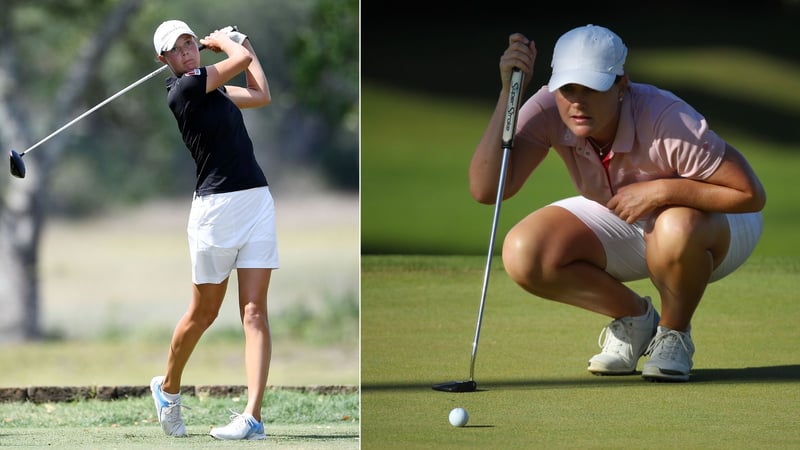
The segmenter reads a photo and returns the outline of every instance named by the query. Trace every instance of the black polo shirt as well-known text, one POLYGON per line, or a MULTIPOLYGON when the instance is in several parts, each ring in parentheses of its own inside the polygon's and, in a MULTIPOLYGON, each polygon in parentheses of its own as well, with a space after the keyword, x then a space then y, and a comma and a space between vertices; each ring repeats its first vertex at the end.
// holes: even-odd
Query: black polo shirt
POLYGON ((206 93, 207 68, 201 67, 178 77, 171 77, 166 80, 168 104, 176 119, 184 141, 196 164, 196 180, 195 193, 200 196, 219 193, 231 192, 267 186, 266 177, 255 159, 252 143, 245 127, 241 111, 227 96, 222 88, 206 93))

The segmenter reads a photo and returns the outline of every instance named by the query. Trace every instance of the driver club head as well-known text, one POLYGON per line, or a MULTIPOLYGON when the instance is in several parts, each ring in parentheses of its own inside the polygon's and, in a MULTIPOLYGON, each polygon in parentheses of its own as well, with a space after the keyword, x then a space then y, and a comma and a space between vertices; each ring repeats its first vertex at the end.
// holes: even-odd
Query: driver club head
POLYGON ((477 389, 477 385, 475 381, 471 380, 465 381, 455 381, 442 383, 431 386, 434 390, 448 392, 475 392, 477 389))
POLYGON ((11 149, 10 154, 10 171, 12 175, 18 178, 24 178, 26 174, 26 168, 22 156, 17 152, 11 149))

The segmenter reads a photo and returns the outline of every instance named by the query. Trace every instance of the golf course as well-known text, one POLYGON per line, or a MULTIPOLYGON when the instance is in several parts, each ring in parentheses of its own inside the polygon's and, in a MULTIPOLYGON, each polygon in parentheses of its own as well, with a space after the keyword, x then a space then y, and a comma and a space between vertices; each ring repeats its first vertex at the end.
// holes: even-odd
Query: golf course
MULTIPOLYGON (((494 257, 475 367, 476 393, 448 393, 431 390, 432 384, 469 379, 470 361, 494 206, 480 205, 470 198, 467 176, 469 161, 493 110, 499 79, 474 88, 490 93, 485 98, 440 93, 375 77, 362 82, 361 318, 362 448, 795 448, 800 446, 796 410, 800 397, 800 362, 797 295, 800 277, 800 240, 795 236, 800 213, 795 196, 800 140, 792 121, 800 117, 800 66, 794 61, 735 45, 697 46, 646 46, 629 37, 631 51, 626 68, 635 81, 656 84, 686 98, 707 116, 711 127, 746 156, 766 187, 765 231, 753 256, 734 274, 709 286, 693 319, 694 365, 689 383, 650 383, 635 375, 600 377, 586 371, 587 359, 599 352, 598 337, 608 318, 528 295, 506 275, 500 259, 494 257), (464 428, 451 427, 447 415, 456 406, 466 408, 470 419, 464 428), (776 125, 774 118, 791 120, 776 125)), ((575 193, 560 159, 552 152, 517 195, 503 203, 498 232, 498 244, 515 223, 533 210, 575 193)), ((659 294, 647 279, 628 284, 660 308, 659 294)), ((501 34, 495 41, 497 59, 504 48, 501 34)), ((483 70, 459 80, 483 80, 483 70)), ((543 57, 536 70, 546 73, 549 60, 543 57)), ((497 77, 495 58, 487 63, 497 77)), ((551 41, 536 44, 546 50, 551 41)))
MULTIPOLYGON (((188 305, 189 280, 185 228, 188 205, 182 201, 161 201, 117 211, 98 217, 76 220, 56 220, 50 225, 43 251, 44 326, 48 339, 3 346, 0 356, 0 388, 36 388, 57 393, 78 387, 89 392, 74 401, 59 401, 52 395, 28 396, 30 401, 0 402, 0 446, 79 448, 120 448, 205 447, 224 448, 235 443, 216 442, 208 436, 209 427, 227 422, 231 410, 239 412, 246 406, 244 395, 186 395, 183 401, 189 439, 168 439, 160 429, 149 393, 106 401, 90 395, 104 387, 145 387, 152 376, 163 373, 172 327, 188 305), (157 267, 151 264, 157 254, 157 267)), ((358 339, 356 197, 316 193, 302 197, 281 197, 279 227, 285 247, 271 294, 273 351, 263 414, 270 442, 288 448, 359 448, 358 339), (344 386, 332 395, 306 388, 316 386, 344 386), (317 274, 313 282, 306 281, 309 272, 317 274)), ((195 351, 183 377, 185 385, 240 386, 245 384, 242 328, 239 322, 234 274, 222 311, 195 351)))

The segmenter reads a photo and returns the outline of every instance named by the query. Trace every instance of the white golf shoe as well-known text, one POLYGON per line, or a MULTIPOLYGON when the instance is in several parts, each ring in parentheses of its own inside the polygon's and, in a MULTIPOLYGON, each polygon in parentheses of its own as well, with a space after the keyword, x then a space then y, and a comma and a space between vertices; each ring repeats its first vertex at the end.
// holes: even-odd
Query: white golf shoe
POLYGON ((187 435, 185 425, 181 416, 181 409, 182 407, 180 397, 173 401, 169 401, 165 396, 161 388, 164 376, 157 376, 152 379, 150 383, 150 387, 156 410, 157 417, 164 433, 169 436, 184 437, 187 435))
POLYGON ((602 349, 601 353, 595 355, 589 360, 588 369, 591 373, 598 375, 617 375, 630 374, 636 371, 639 358, 643 355, 656 331, 660 319, 658 314, 655 310, 649 297, 643 297, 647 304, 647 310, 644 315, 636 317, 625 317, 614 320, 602 330, 597 343, 602 349))
POLYGON ((231 421, 227 426, 213 428, 210 432, 211 436, 217 439, 224 440, 261 440, 266 439, 263 423, 255 420, 253 416, 247 413, 238 414, 234 412, 231 417, 231 421))
POLYGON ((651 357, 643 366, 642 377, 651 381, 688 381, 690 372, 693 365, 692 359, 695 349, 691 338, 690 331, 682 332, 659 326, 656 334, 645 353, 651 357))

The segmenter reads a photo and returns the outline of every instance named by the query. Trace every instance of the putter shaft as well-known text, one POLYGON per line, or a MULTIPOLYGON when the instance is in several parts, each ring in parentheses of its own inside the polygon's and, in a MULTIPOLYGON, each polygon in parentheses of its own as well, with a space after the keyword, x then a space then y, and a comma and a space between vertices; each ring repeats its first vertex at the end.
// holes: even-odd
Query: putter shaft
POLYGON ((510 89, 502 135, 502 141, 503 151, 493 218, 486 264, 483 282, 482 292, 470 362, 470 381, 474 381, 474 369, 487 292, 496 237, 507 174, 511 148, 513 147, 513 139, 516 129, 517 115, 524 77, 523 71, 515 68, 512 73, 510 89))

